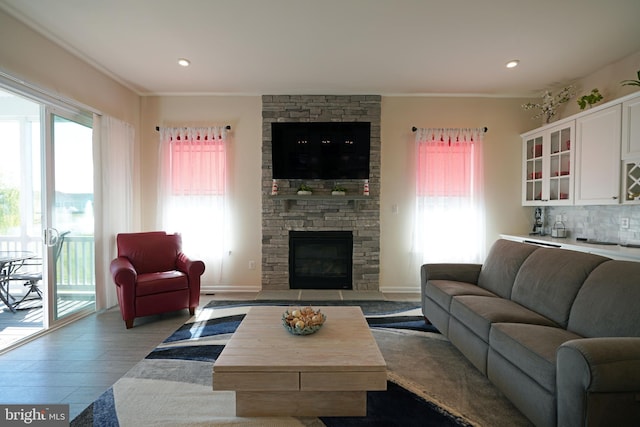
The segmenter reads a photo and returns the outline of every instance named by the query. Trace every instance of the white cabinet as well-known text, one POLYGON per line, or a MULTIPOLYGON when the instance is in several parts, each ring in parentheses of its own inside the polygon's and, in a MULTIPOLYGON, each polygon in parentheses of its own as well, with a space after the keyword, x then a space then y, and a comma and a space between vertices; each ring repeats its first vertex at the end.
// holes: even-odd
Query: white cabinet
POLYGON ((593 205, 618 204, 620 200, 620 168, 621 124, 622 106, 618 104, 590 114, 582 115, 576 119, 575 185, 574 199, 575 205, 593 205))
POLYGON ((633 158, 640 159, 640 94, 637 96, 632 98, 622 103, 622 139, 623 143, 622 148, 622 159, 631 159, 633 158))
POLYGON ((574 174, 572 169, 574 152, 573 136, 575 131, 574 127, 575 121, 571 121, 555 126, 546 127, 538 131, 534 131, 523 135, 523 176, 522 205, 571 205, 573 201, 573 186, 574 174))
POLYGON ((532 206, 555 205, 592 205, 615 204, 640 204, 640 91, 629 95, 523 134, 523 159, 522 204, 532 206))

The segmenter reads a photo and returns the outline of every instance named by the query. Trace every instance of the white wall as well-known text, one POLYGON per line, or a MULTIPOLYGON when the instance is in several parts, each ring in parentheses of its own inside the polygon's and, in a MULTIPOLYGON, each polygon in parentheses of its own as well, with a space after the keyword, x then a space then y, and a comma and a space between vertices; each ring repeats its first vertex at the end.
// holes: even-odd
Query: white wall
POLYGON ((1 10, 0 12, 0 69, 25 81, 45 89, 49 92, 76 101, 138 127, 140 99, 137 94, 80 59, 43 37, 1 10))
MULTIPOLYGON (((383 97, 381 132, 382 136, 381 231, 381 271, 380 288, 384 291, 417 289, 419 276, 418 268, 412 264, 410 255, 415 173, 414 164, 414 134, 411 127, 489 127, 484 139, 485 186, 487 217, 487 245, 493 243, 500 233, 526 231, 531 220, 529 210, 521 206, 521 133, 535 126, 520 107, 524 100, 512 98, 408 97, 383 97), (393 206, 397 206, 398 214, 394 213, 393 206)), ((463 227, 467 224, 443 224, 444 227, 463 227)))
POLYGON ((620 86, 621 80, 638 80, 637 71, 640 70, 640 51, 630 55, 580 79, 575 84, 577 88, 575 99, 570 100, 562 111, 558 118, 566 117, 581 111, 576 100, 589 93, 596 87, 603 96, 603 100, 596 105, 602 104, 640 90, 639 86, 620 86))
POLYGON ((157 197, 158 157, 159 134, 154 127, 230 125, 229 169, 232 173, 228 181, 231 207, 233 213, 231 253, 224 261, 222 280, 212 277, 207 270, 202 279, 203 289, 210 288, 213 284, 231 287, 236 290, 256 290, 260 288, 261 240, 261 183, 262 105, 260 96, 154 96, 142 98, 142 121, 140 132, 142 136, 141 157, 142 192, 141 197, 143 230, 154 230, 158 227, 156 213, 157 197), (249 261, 255 261, 255 270, 248 269, 249 261))

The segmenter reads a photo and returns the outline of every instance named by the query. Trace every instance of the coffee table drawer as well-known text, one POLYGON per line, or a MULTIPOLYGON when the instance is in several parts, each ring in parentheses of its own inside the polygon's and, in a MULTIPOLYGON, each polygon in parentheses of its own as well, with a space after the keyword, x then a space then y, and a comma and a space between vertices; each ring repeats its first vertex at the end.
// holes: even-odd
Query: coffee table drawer
POLYGON ((213 379, 213 390, 220 390, 267 391, 272 390, 299 390, 299 374, 296 372, 232 372, 214 372, 213 379))
POLYGON ((303 417, 336 416, 342 417, 351 416, 357 416, 361 417, 367 415, 367 393, 363 391, 333 391, 329 392, 319 391, 299 391, 295 392, 273 391, 268 393, 247 391, 237 391, 236 396, 236 416, 243 417, 286 416, 303 417))
POLYGON ((386 370, 384 371, 346 372, 302 372, 300 375, 300 390, 309 391, 348 391, 371 390, 386 390, 387 378, 386 370))

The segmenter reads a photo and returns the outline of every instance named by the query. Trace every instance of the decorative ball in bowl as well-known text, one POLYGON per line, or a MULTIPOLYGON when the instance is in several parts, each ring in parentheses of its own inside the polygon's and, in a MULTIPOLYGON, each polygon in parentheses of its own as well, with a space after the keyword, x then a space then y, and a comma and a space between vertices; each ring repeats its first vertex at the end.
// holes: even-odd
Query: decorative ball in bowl
POLYGON ((317 332, 322 326, 326 319, 326 315, 319 310, 315 310, 309 306, 304 308, 288 309, 282 314, 282 321, 283 325, 287 331, 294 335, 308 335, 317 332))

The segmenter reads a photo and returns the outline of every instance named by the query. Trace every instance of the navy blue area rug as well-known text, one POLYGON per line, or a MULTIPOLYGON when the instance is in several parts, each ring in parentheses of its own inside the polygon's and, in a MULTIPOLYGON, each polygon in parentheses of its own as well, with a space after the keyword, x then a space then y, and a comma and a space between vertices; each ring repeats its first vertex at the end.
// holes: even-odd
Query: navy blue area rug
POLYGON ((212 391, 212 369, 216 359, 250 307, 255 305, 310 306, 319 307, 326 305, 357 305, 361 307, 370 326, 380 332, 397 333, 401 330, 417 335, 438 333, 433 327, 425 323, 418 303, 377 301, 213 301, 170 336, 71 422, 71 426, 232 426, 236 425, 251 426, 349 427, 366 426, 440 426, 444 427, 471 426, 464 419, 438 406, 418 390, 411 390, 407 383, 394 380, 394 375, 390 372, 386 391, 372 391, 367 394, 367 417, 267 417, 245 418, 235 417, 233 392, 212 391))

